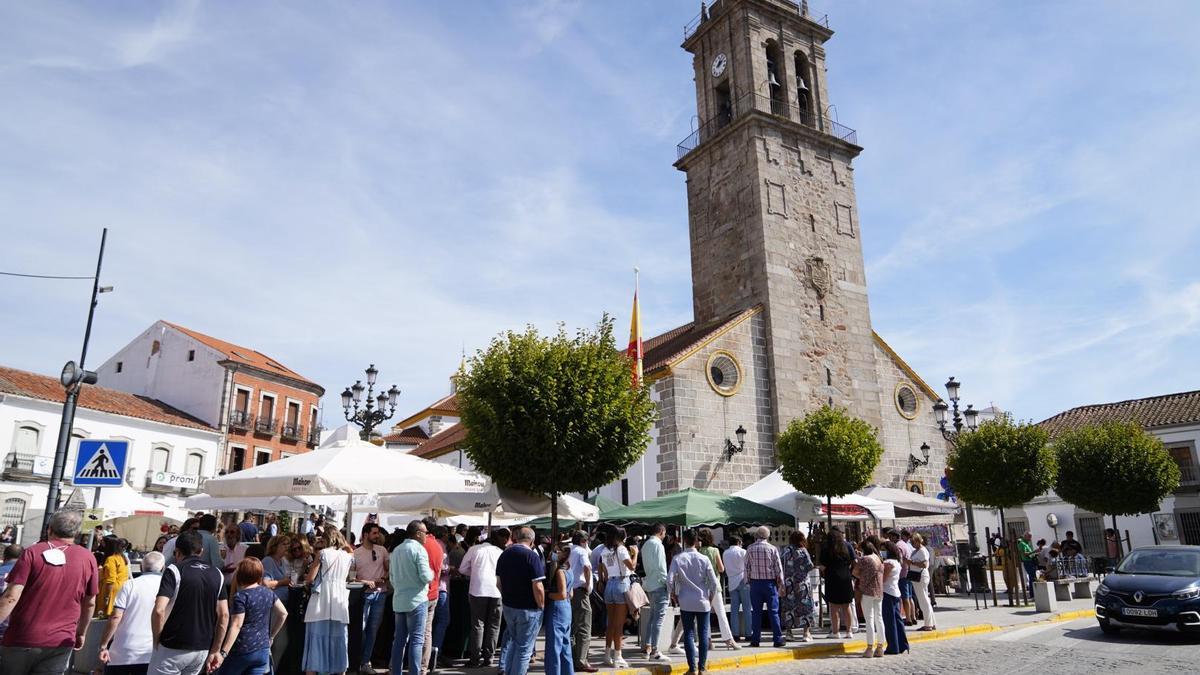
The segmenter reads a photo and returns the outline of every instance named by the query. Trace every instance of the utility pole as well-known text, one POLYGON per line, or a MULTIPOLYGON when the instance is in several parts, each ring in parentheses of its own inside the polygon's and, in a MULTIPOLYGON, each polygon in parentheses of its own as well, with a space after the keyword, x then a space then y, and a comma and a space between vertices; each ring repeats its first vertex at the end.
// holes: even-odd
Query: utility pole
POLYGON ((40 535, 44 534, 52 514, 57 510, 67 453, 69 446, 79 391, 83 384, 95 384, 97 375, 84 369, 92 325, 99 294, 111 291, 112 287, 100 287, 100 277, 108 228, 103 228, 102 235, 81 354, 78 364, 69 361, 64 368, 60 380, 66 391, 50 483, 40 535))

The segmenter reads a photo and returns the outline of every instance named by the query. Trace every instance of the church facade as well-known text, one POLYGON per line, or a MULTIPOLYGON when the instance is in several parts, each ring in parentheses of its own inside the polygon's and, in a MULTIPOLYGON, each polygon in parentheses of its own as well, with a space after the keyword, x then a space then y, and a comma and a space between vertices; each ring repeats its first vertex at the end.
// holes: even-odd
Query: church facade
MULTIPOLYGON (((825 117, 829 99, 824 45, 834 32, 789 0, 718 0, 690 26, 682 47, 692 54, 699 128, 679 145, 676 168, 686 174, 694 315, 691 323, 645 341, 644 371, 659 413, 646 454, 621 480, 600 490, 602 495, 627 504, 688 487, 731 493, 754 483, 776 469, 775 437, 792 421, 825 404, 842 408, 877 428, 885 452, 873 482, 935 496, 945 468, 946 445, 934 421, 932 406, 939 396, 872 329, 852 164, 861 150, 855 132, 825 117), (929 446, 928 463, 918 466, 909 455, 924 459, 921 445, 929 446)), ((454 423, 418 444, 409 430, 413 453, 467 466, 454 423)), ((420 413, 405 422, 417 424, 420 413)))

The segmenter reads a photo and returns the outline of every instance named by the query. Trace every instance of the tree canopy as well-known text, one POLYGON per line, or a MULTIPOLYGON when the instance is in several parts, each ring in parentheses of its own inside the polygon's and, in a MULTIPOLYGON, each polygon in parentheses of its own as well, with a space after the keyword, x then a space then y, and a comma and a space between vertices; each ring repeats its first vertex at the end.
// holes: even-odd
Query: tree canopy
POLYGON ((961 500, 972 504, 1003 509, 1021 505, 1046 492, 1053 487, 1056 469, 1054 453, 1048 446, 1048 434, 1042 427, 1029 423, 1015 423, 1006 416, 983 422, 975 431, 964 433, 959 437, 956 448, 950 452, 947 463, 951 471, 951 483, 961 500))
POLYGON ((650 441, 649 430, 656 414, 647 386, 632 387, 631 363, 615 345, 612 319, 605 315, 595 330, 581 330, 572 338, 562 327, 552 336, 544 337, 532 326, 521 332, 507 332, 495 338, 487 349, 473 357, 458 378, 458 408, 466 430, 465 451, 477 469, 491 476, 498 484, 550 496, 591 490, 615 481, 642 456, 650 441))
POLYGON ((1181 477, 1179 468, 1158 438, 1146 432, 1136 423, 1109 422, 1098 425, 1092 425, 1065 432, 1055 439, 1054 446, 1059 468, 1055 489, 1060 497, 1082 509, 1101 514, 1128 516, 1156 511, 1162 499, 1177 489, 1181 477))
POLYGON ((848 414, 840 409, 825 406, 807 414, 804 418, 792 420, 776 441, 783 479, 800 491, 812 495, 838 496, 855 492, 868 484, 883 452, 874 428, 864 421, 848 414))

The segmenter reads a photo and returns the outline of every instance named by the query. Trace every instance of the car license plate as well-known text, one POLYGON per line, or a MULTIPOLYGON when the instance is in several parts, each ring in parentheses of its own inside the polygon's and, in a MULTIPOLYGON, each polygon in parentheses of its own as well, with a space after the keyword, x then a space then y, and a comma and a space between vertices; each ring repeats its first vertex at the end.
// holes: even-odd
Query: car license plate
POLYGON ((1124 607, 1122 610, 1122 614, 1129 616, 1154 617, 1158 617, 1158 610, 1149 608, 1138 608, 1124 607))

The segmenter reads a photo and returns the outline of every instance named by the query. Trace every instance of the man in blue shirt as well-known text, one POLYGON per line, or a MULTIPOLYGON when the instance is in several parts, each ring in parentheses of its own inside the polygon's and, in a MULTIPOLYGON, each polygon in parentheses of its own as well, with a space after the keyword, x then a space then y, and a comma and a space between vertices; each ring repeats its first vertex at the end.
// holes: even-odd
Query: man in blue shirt
POLYGON ((504 619, 510 633, 509 653, 504 666, 504 675, 525 675, 528 671, 529 663, 541 625, 545 596, 543 581, 546 575, 544 563, 532 549, 534 534, 530 527, 519 527, 514 534, 514 544, 502 553, 497 562, 496 573, 501 595, 504 619))
POLYGON ((689 673, 705 672, 709 631, 709 615, 712 609, 711 600, 719 587, 719 582, 712 564, 707 557, 696 550, 697 535, 694 529, 683 532, 684 551, 674 557, 670 566, 669 583, 672 594, 676 599, 682 614, 683 638, 689 673), (699 654, 697 659, 697 637, 699 654))
POLYGON ((668 572, 665 551, 662 540, 665 535, 665 527, 662 523, 653 525, 652 533, 643 545, 640 554, 645 574, 642 581, 643 589, 647 594, 650 603, 649 608, 650 614, 645 626, 646 634, 642 635, 643 652, 650 660, 667 663, 671 659, 659 651, 659 640, 662 624, 668 608, 669 600, 669 592, 667 588, 667 576, 668 572))
POLYGON ((407 539, 394 549, 390 556, 388 569, 390 583, 393 589, 393 608, 395 615, 395 629, 390 666, 391 672, 400 675, 405 672, 404 655, 406 645, 408 650, 408 675, 420 675, 429 586, 434 576, 424 544, 427 533, 426 525, 421 520, 413 520, 407 527, 407 539))

